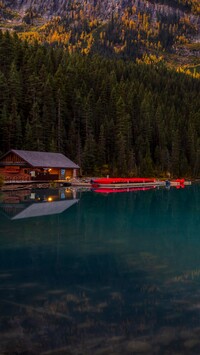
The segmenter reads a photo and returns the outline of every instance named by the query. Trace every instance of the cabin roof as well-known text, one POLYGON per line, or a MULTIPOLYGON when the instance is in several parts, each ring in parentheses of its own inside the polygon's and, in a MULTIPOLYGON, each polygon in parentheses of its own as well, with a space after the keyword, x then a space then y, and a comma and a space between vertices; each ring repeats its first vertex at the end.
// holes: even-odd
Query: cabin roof
POLYGON ((18 150, 13 150, 13 149, 4 155, 5 156, 12 152, 20 157, 33 167, 56 168, 70 168, 77 169, 80 167, 77 165, 61 153, 43 152, 34 151, 18 150))
POLYGON ((48 215, 59 214, 63 212, 79 201, 78 199, 74 199, 72 200, 67 200, 51 202, 51 203, 46 202, 38 203, 34 203, 30 205, 22 211, 21 210, 18 214, 11 218, 13 220, 28 218, 33 217, 46 216, 48 215))

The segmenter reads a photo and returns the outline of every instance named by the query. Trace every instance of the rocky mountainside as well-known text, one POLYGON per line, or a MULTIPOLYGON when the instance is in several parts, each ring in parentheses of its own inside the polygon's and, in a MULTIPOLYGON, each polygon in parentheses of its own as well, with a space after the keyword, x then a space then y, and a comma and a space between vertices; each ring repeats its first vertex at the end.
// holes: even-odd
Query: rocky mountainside
MULTIPOLYGON (((174 13, 178 16, 183 16, 185 11, 190 15, 199 15, 200 11, 200 5, 198 0, 157 0, 153 1, 145 0, 79 0, 75 1, 71 0, 39 0, 41 1, 33 0, 1 0, 0 5, 5 8, 17 11, 22 15, 26 11, 31 9, 41 15, 50 18, 53 16, 67 16, 72 9, 80 7, 85 14, 86 15, 95 15, 99 18, 105 19, 112 13, 122 15, 124 11, 127 7, 137 6, 141 11, 154 12, 160 12, 167 15, 174 13)), ((197 18, 193 17, 191 21, 197 21, 197 18)))
POLYGON ((22 37, 31 41, 37 39, 40 43, 63 44, 70 52, 79 51, 85 54, 98 52, 104 55, 142 60, 151 56, 150 61, 162 58, 178 66, 189 64, 196 67, 199 63, 200 47, 200 5, 199 0, 75 0, 0 0, 1 28, 15 29, 22 37))
POLYGON ((185 12, 189 15, 191 21, 194 23, 198 22, 198 17, 200 10, 200 5, 198 0, 158 0, 154 1, 140 0, 80 0, 76 1, 70 0, 12 0, 0 0, 0 6, 5 9, 17 11, 19 16, 23 17, 26 12, 32 10, 40 16, 43 16, 48 19, 54 16, 69 16, 71 11, 76 11, 79 7, 86 16, 96 16, 97 18, 106 19, 112 14, 117 14, 121 17, 125 9, 134 6, 141 11, 144 11, 156 15, 157 12, 167 15, 173 14, 180 17, 184 16, 185 12))

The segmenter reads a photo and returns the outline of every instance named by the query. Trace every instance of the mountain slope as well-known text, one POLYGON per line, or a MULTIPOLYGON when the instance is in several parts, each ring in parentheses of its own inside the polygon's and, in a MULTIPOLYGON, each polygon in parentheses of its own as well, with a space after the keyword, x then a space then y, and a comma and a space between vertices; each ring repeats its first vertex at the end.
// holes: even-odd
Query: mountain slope
POLYGON ((40 2, 33 0, 2 0, 1 3, 7 7, 23 12, 31 8, 41 14, 48 17, 49 16, 66 15, 74 5, 77 5, 88 11, 95 11, 98 17, 101 13, 104 18, 112 11, 120 13, 123 9, 132 6, 143 7, 150 7, 159 8, 159 6, 163 5, 162 12, 164 8, 170 7, 176 9, 199 15, 200 9, 200 5, 198 0, 160 0, 152 1, 142 0, 144 1, 136 0, 80 0, 76 1, 68 0, 40 0, 40 2))
POLYGON ((15 29, 25 38, 31 41, 37 40, 42 43, 49 43, 57 45, 64 45, 69 52, 79 51, 84 54, 99 53, 111 57, 116 57, 134 60, 138 59, 155 61, 163 59, 174 66, 190 65, 198 68, 200 51, 200 39, 199 22, 200 5, 198 0, 159 0, 155 1, 139 0, 81 0, 77 1, 67 0, 43 0, 39 2, 35 0, 4 0, 0 2, 1 22, 1 27, 15 29))

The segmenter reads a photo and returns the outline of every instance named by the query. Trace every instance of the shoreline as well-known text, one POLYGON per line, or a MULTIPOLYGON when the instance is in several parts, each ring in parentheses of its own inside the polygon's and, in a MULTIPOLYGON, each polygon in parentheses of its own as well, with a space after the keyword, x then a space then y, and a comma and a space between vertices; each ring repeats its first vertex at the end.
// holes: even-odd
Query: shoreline
MULTIPOLYGON (((15 191, 27 189, 35 189, 33 188, 40 189, 50 188, 71 187, 90 187, 92 188, 91 182, 90 182, 92 178, 84 178, 82 179, 74 179, 67 181, 62 181, 64 180, 58 181, 32 181, 25 181, 9 182, 5 182, 3 186, 1 187, 0 192, 9 191, 15 190, 15 191), (68 186, 66 185, 69 184, 68 186)), ((156 179, 155 185, 162 185, 166 183, 166 181, 170 181, 169 179, 165 179, 161 178, 163 179, 156 179)), ((190 181, 192 183, 190 184, 196 183, 200 183, 200 179, 187 179, 186 182, 190 181)), ((139 184, 142 186, 146 185, 147 183, 143 184, 139 184)), ((116 187, 113 184, 112 187, 116 187)), ((136 186, 135 183, 134 186, 136 186)))

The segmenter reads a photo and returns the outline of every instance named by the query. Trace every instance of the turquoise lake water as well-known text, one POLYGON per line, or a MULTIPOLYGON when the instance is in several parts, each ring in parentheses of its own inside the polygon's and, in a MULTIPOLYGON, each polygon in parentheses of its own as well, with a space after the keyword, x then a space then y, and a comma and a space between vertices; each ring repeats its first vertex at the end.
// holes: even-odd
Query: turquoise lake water
POLYGON ((88 355, 97 354, 157 354, 161 355, 170 354, 200 354, 200 185, 194 185, 181 189, 172 188, 168 190, 164 188, 150 190, 105 194, 71 189, 19 191, 0 195, 0 354, 84 354, 88 355))

